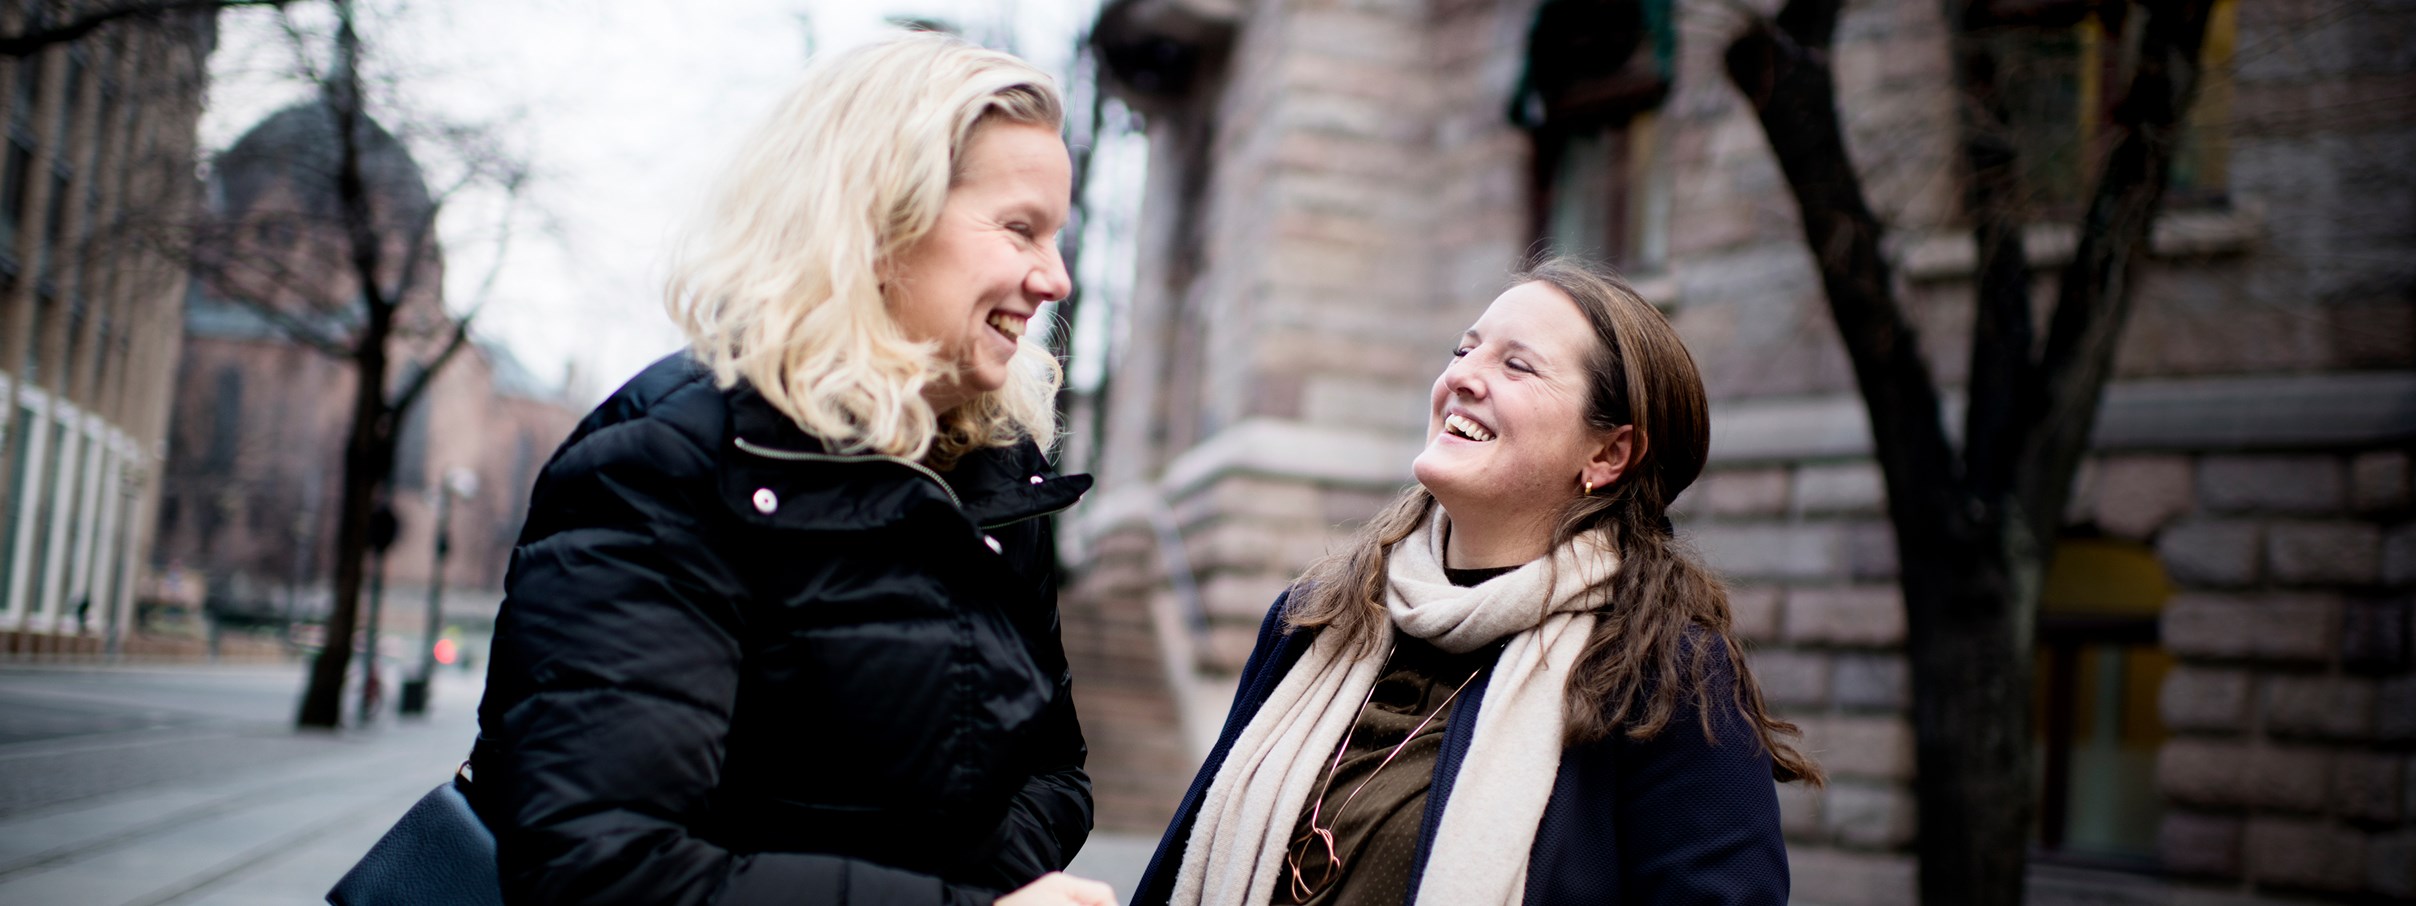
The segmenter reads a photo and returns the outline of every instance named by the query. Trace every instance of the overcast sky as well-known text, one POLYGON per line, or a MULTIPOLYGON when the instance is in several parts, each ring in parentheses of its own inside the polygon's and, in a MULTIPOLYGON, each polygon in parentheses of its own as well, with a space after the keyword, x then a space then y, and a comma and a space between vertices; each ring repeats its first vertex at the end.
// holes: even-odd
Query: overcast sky
MULTIPOLYGON (((484 125, 535 168, 478 332, 509 347, 533 372, 552 382, 576 366, 584 405, 680 343, 659 302, 669 235, 685 219, 735 143, 796 79, 811 54, 836 52, 889 34, 888 17, 909 16, 950 20, 977 38, 1011 36, 1016 50, 1048 72, 1066 72, 1076 36, 1096 10, 1095 0, 517 0, 361 0, 364 39, 374 42, 371 73, 389 76, 393 91, 386 117, 484 125)), ((222 150, 262 117, 305 96, 290 74, 294 57, 272 12, 232 9, 224 14, 201 141, 209 151, 222 150)), ((447 299, 457 307, 471 302, 495 258, 500 207, 491 193, 449 203, 439 229, 448 253, 447 299)), ((434 183, 456 172, 423 142, 413 141, 434 183)), ((1138 149, 1105 164, 1137 187, 1138 149)))

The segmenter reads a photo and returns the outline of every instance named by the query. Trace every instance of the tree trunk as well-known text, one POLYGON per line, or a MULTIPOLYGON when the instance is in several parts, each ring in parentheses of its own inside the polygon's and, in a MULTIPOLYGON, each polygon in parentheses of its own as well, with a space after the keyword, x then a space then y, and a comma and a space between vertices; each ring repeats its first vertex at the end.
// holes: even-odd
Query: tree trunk
POLYGON ((1870 210, 1843 141, 1828 57, 1840 0, 1790 0, 1775 18, 1753 22, 1727 49, 1728 74, 1753 105, 1801 212, 1803 229, 1870 418, 1896 540, 1907 613, 1915 724, 1918 884, 1924 903, 2020 906, 2036 801, 2032 776, 2030 705, 2036 613, 2054 538, 2107 379, 2135 282, 2129 275, 2144 254, 2182 117, 2192 97, 2210 0, 2148 0, 2138 66, 2116 116, 2120 139, 2102 172, 2041 351, 2033 334, 2016 162, 1989 49, 1973 32, 1987 25, 1983 0, 1950 0, 1966 199, 1977 248, 1972 374, 1964 455, 1958 460, 1943 431, 1939 396, 1879 249, 1882 226, 1870 210))
POLYGON ((1912 669, 1916 766, 1914 786, 1919 833, 1914 836, 1922 903, 2018 906, 2023 902, 2024 877, 2036 803, 2032 773, 2031 714, 2033 617, 2042 559, 2028 540, 2014 538, 2025 530, 2000 518, 1984 523, 1955 519, 1950 533, 1897 530, 1901 580, 1907 606, 1907 655, 1912 669))
POLYGON ((1908 617, 1908 655, 1913 670, 1919 882, 1924 902, 1999 906, 2020 905, 2031 806, 2028 737, 2028 627, 2015 618, 2025 576, 2037 573, 2036 557, 2018 565, 2003 526, 2005 503, 1972 496, 1959 473, 1941 421, 1940 395, 1920 354, 1917 333, 1894 296, 1893 272, 1879 249, 1884 229, 1869 208, 1845 147, 1826 57, 1837 5, 1797 2, 1773 22, 1759 23, 1730 46, 1726 61, 1731 77, 1751 101, 1802 213, 1803 227, 1869 413, 1896 536, 1908 617))
POLYGON ((347 434, 336 546, 334 590, 324 646, 315 662, 297 723, 305 727, 334 728, 341 723, 342 693, 350 664, 352 638, 357 628, 372 519, 381 489, 392 470, 396 420, 386 401, 387 339, 391 324, 384 312, 373 311, 354 362, 357 377, 352 422, 347 434))
POLYGON ((371 525, 379 490, 388 479, 394 454, 396 411, 387 399, 386 380, 394 313, 411 278, 409 261, 392 294, 381 278, 384 238, 363 169, 360 137, 365 123, 359 74, 359 44, 349 0, 335 3, 338 20, 333 67, 320 87, 321 101, 328 107, 339 148, 338 168, 333 177, 364 321, 351 346, 356 385, 345 451, 335 559, 335 584, 325 643, 314 666, 296 723, 304 727, 334 728, 340 725, 342 695, 358 613, 371 525))

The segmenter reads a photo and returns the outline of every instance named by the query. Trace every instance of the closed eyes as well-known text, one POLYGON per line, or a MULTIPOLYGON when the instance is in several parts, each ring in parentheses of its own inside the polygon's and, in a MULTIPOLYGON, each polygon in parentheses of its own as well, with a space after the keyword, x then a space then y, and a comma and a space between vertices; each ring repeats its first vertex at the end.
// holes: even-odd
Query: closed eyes
MULTIPOLYGON (((1522 359, 1513 358, 1505 361, 1505 365, 1512 370, 1531 375, 1539 373, 1534 367, 1522 359)), ((1452 351, 1451 355, 1456 359, 1465 357, 1474 351, 1474 347, 1466 345, 1458 345, 1452 351)))

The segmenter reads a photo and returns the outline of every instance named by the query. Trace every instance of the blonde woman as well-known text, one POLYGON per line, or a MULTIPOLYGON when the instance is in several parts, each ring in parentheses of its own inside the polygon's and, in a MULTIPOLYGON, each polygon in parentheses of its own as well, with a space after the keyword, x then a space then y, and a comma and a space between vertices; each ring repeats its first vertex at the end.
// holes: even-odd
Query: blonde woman
POLYGON ((1700 473, 1708 448, 1708 413, 1701 379, 1674 330, 1615 275, 1564 258, 1522 273, 1455 342, 1431 393, 1427 446, 1412 464, 1418 482, 1273 606, 1221 736, 1180 806, 1132 902, 1154 906, 1619 904, 1784 904, 1789 880, 1772 781, 1820 777, 1791 740, 1795 728, 1768 715, 1733 637, 1723 586, 1672 537, 1666 505, 1700 473))
POLYGON ((643 371, 584 420, 540 475, 507 582, 480 719, 473 802, 496 834, 505 896, 514 903, 1112 904, 1106 886, 1059 874, 1089 833, 1092 803, 1058 630, 1049 514, 1073 504, 1091 479, 1053 473, 1038 444, 1052 437, 1056 363, 1024 334, 1039 306, 1071 290, 1055 239, 1068 214, 1070 176, 1058 95, 1049 77, 1013 57, 925 33, 821 61, 746 143, 676 265, 669 302, 692 347, 643 371))

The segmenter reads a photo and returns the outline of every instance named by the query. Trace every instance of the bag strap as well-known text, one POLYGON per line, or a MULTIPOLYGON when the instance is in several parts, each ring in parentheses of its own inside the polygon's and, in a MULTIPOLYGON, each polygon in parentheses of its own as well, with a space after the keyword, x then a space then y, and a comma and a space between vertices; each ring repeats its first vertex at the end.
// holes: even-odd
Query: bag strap
POLYGON ((453 776, 453 784, 467 796, 471 793, 474 779, 474 764, 484 755, 491 751, 491 745, 483 733, 475 739, 472 750, 456 769, 453 776))

